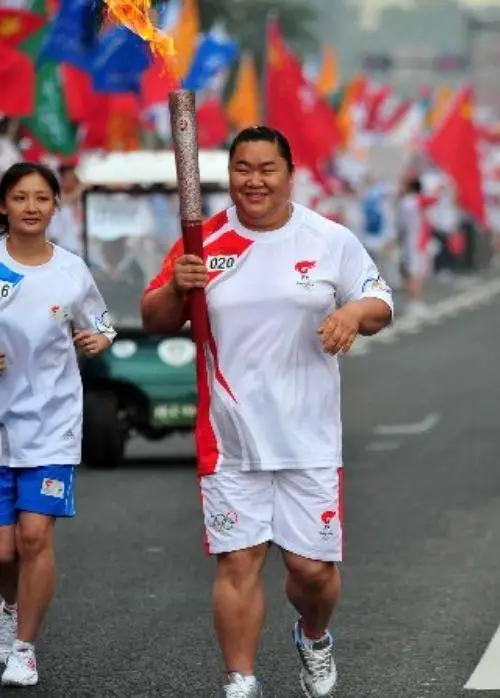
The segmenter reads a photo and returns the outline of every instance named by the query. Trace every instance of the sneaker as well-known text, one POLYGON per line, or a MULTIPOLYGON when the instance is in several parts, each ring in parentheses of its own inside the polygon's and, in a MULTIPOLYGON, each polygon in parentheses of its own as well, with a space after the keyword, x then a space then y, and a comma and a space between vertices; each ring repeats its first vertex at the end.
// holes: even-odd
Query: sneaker
POLYGON ((314 642, 312 647, 306 646, 303 641, 300 622, 296 622, 294 633, 294 639, 303 667, 300 674, 300 680, 303 693, 307 698, 330 698, 333 694, 337 679, 337 672, 333 656, 333 638, 329 632, 325 638, 314 642))
POLYGON ((224 687, 224 698, 262 698, 263 695, 261 686, 255 677, 244 676, 244 675, 237 673, 232 673, 228 675, 228 680, 224 687))
POLYGON ((21 649, 14 646, 8 658, 6 668, 2 674, 1 683, 5 686, 35 686, 38 682, 38 677, 35 653, 33 648, 21 649))
POLYGON ((17 630, 17 613, 14 611, 7 611, 4 604, 1 605, 0 612, 0 662, 6 663, 15 639, 17 630))

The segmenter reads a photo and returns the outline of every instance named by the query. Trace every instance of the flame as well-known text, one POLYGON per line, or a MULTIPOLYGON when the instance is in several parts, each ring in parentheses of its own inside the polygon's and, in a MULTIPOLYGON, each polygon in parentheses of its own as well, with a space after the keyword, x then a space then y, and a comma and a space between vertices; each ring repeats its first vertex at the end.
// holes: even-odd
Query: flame
POLYGON ((154 26, 151 17, 151 0, 104 0, 110 13, 120 22, 148 43, 153 53, 162 58, 166 65, 176 53, 173 35, 169 36, 154 26))

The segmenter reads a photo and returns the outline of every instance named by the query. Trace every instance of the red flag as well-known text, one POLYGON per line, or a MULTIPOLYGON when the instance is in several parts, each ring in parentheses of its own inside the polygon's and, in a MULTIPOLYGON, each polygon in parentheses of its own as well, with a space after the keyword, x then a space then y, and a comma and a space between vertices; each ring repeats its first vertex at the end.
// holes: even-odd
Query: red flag
POLYGON ((68 64, 61 64, 61 70, 63 86, 68 114, 69 119, 76 123, 81 123, 87 121, 102 105, 106 100, 106 95, 102 93, 97 93, 93 88, 91 75, 68 64))
POLYGON ((42 15, 20 9, 0 8, 0 44, 5 44, 14 48, 46 24, 46 18, 42 15))
POLYGON ((0 44, 0 112, 9 117, 19 117, 30 116, 34 110, 35 84, 35 69, 33 63, 28 56, 4 44, 0 44))
POLYGON ((316 173, 329 161, 339 141, 339 131, 335 112, 307 81, 304 77, 300 63, 296 57, 285 44, 278 23, 274 20, 270 20, 268 28, 268 40, 265 94, 266 110, 266 121, 268 125, 282 131, 288 138, 297 163, 305 165, 316 173))
POLYGON ((426 150, 437 166, 444 171, 453 179, 457 192, 458 202, 467 213, 475 217, 483 225, 485 221, 485 204, 478 148, 478 138, 473 120, 473 93, 471 88, 464 88, 457 96, 448 112, 426 142, 426 150))
POLYGON ((208 97, 197 110, 198 134, 198 143, 201 148, 212 148, 221 147, 225 143, 229 136, 229 128, 225 110, 223 105, 217 97, 208 97))
POLYGON ((175 77, 169 73, 168 69, 161 57, 155 57, 154 61, 148 69, 142 74, 141 81, 141 101, 143 109, 147 109, 156 105, 167 102, 169 92, 177 86, 177 81, 175 77))

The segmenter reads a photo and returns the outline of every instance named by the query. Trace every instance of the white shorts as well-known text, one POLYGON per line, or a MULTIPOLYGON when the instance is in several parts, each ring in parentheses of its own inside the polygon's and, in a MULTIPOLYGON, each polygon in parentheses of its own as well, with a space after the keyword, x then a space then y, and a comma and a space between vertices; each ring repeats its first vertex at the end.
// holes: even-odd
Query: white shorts
POLYGON ((201 487, 207 546, 209 554, 220 554, 249 548, 271 541, 285 550, 309 559, 341 563, 343 554, 343 535, 342 468, 317 468, 307 470, 258 471, 248 472, 225 470, 201 478, 201 487))

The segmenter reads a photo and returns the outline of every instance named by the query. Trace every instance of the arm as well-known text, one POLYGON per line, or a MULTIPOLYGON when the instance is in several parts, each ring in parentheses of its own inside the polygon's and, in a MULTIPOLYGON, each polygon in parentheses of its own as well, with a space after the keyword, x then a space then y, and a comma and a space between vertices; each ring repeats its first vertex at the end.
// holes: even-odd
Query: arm
POLYGON ((393 305, 391 289, 381 277, 375 264, 362 245, 350 231, 344 231, 346 235, 343 241, 343 248, 338 269, 338 276, 336 285, 338 304, 338 309, 332 312, 319 327, 318 332, 323 348, 327 353, 334 354, 339 352, 348 353, 358 334, 369 336, 376 334, 392 321, 393 305))
POLYGON ((143 297, 141 308, 143 327, 148 333, 159 333, 176 332, 184 325, 188 318, 189 298, 189 290, 197 288, 204 288, 208 280, 208 276, 205 267, 204 261, 193 255, 183 255, 182 238, 174 244, 164 261, 162 269, 158 275, 149 285, 143 297))
POLYGON ((172 279, 163 285, 147 292, 142 301, 141 308, 143 326, 147 333, 158 334, 177 331, 183 326, 186 321, 187 310, 186 296, 176 290, 172 279))
POLYGON ((73 310, 74 343, 76 347, 84 351, 87 356, 95 357, 102 353, 109 348, 117 334, 112 325, 106 305, 89 270, 81 259, 81 266, 82 293, 73 310))

